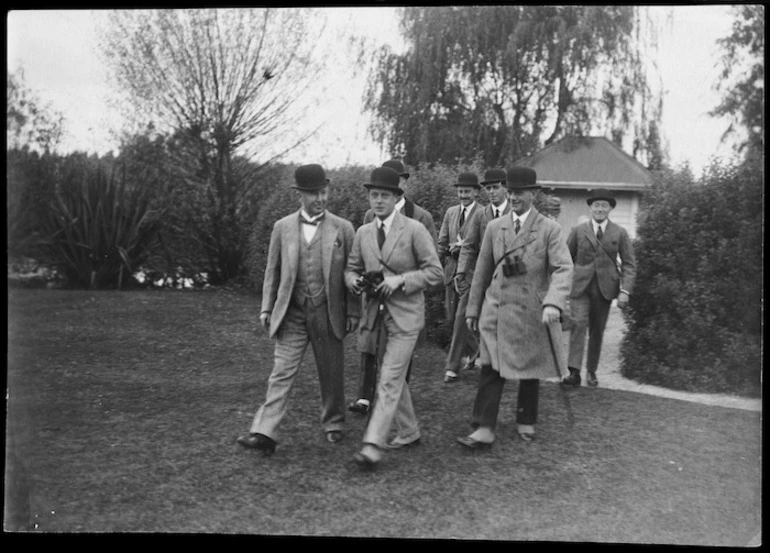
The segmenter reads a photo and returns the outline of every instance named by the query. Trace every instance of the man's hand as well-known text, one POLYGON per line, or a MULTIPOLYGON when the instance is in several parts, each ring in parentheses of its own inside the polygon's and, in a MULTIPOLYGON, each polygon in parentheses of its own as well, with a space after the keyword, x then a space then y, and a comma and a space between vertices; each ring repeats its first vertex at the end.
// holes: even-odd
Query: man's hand
POLYGON ((475 317, 470 317, 466 318, 466 324, 470 331, 475 333, 478 329, 478 319, 475 317))
POLYGON ((623 291, 621 291, 618 296, 617 301, 617 305, 620 309, 624 309, 628 307, 629 297, 628 293, 623 291))
POLYGON ((554 323, 559 322, 561 313, 559 309, 553 306, 548 305, 543 307, 542 316, 542 324, 547 325, 554 323))
POLYGON ((353 317, 349 316, 346 320, 346 333, 350 333, 357 329, 359 325, 359 318, 357 317, 353 317))
POLYGON ((364 279, 360 275, 353 283, 352 285, 347 285, 350 292, 357 296, 361 295, 363 288, 362 289, 364 279))
POLYGON ((263 328, 267 331, 269 331, 270 321, 271 317, 271 313, 261 313, 260 316, 260 323, 263 328))
POLYGON ((377 286, 376 290, 381 294, 383 298, 388 298, 391 294, 399 289, 405 283, 405 278, 401 275, 394 275, 385 277, 383 281, 377 286))
POLYGON ((465 279, 465 275, 463 273, 459 273, 453 277, 453 285, 457 293, 461 295, 466 291, 469 287, 465 279))

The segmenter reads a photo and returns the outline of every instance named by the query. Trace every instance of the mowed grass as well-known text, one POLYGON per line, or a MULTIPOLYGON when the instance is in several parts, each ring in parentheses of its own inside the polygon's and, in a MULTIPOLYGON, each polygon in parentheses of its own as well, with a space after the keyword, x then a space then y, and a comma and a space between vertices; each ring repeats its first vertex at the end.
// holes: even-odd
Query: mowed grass
MULTIPOLYGON (((346 438, 339 444, 326 443, 319 423, 320 405, 316 371, 310 348, 301 367, 276 454, 269 459, 236 445, 235 438, 246 431, 264 395, 274 346, 258 326, 259 297, 228 290, 99 292, 10 289, 9 294, 9 450, 21 464, 11 480, 29 501, 29 520, 36 532, 150 532, 539 541, 565 541, 742 546, 760 532, 761 414, 605 389, 581 388, 570 393, 576 424, 569 426, 557 384, 542 383, 538 441, 528 445, 514 439, 516 383, 506 385, 496 444, 491 452, 464 452, 454 439, 468 432, 478 373, 470 370, 452 387, 442 384, 444 352, 428 343, 417 348, 411 386, 423 436, 421 446, 388 453, 378 472, 360 473, 351 460, 363 436, 364 418, 348 413, 346 438)), ((359 359, 352 336, 346 340, 346 399, 354 398, 359 359)), ((5 500, 12 514, 24 513, 24 501, 10 504, 8 491, 5 500)))

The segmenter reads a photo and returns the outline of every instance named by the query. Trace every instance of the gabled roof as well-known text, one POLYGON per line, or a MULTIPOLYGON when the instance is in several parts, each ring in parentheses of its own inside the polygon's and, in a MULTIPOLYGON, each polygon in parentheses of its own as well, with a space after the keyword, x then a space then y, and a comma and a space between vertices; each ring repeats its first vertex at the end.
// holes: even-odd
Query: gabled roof
POLYGON ((519 161, 515 164, 536 169, 538 183, 547 188, 572 188, 579 189, 608 188, 616 190, 643 190, 653 182, 652 174, 639 162, 605 137, 566 137, 519 161))

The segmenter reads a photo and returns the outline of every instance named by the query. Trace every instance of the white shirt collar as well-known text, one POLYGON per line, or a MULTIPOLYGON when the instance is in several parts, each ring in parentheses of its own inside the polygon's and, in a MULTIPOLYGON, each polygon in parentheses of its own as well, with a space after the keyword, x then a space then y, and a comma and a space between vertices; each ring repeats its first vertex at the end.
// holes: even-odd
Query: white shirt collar
POLYGON ((404 206, 406 201, 405 196, 402 195, 400 199, 396 202, 395 207, 395 211, 399 211, 400 212, 404 206))
POLYGON ((501 216, 503 214, 507 206, 507 197, 499 206, 495 206, 491 203, 494 214, 494 210, 497 210, 501 216))
POLYGON ((377 224, 378 229, 380 225, 384 225, 384 229, 386 233, 390 230, 397 211, 398 210, 394 209, 389 216, 382 220, 378 217, 375 217, 377 224))
POLYGON ((606 219, 600 223, 599 223, 592 219, 591 221, 592 223, 592 227, 595 233, 598 229, 598 227, 601 227, 603 233, 606 232, 607 222, 608 224, 608 219, 606 219))
POLYGON ((324 212, 318 215, 312 217, 303 209, 305 208, 301 208, 300 212, 302 217, 309 221, 313 221, 318 218, 324 215, 324 212))
POLYGON ((511 213, 513 217, 514 223, 517 219, 519 220, 521 225, 523 226, 526 220, 532 209, 531 206, 525 213, 520 216, 518 215, 513 211, 511 211, 511 213))
POLYGON ((461 209, 465 211, 466 217, 474 207, 476 202, 474 200, 472 203, 467 206, 460 205, 461 209))

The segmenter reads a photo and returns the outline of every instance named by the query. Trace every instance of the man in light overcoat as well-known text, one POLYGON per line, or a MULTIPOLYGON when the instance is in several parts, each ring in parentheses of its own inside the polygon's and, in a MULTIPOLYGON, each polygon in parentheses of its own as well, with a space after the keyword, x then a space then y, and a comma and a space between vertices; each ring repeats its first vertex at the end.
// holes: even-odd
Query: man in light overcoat
POLYGON ((455 284, 459 256, 473 217, 482 207, 477 202, 479 187, 477 175, 472 172, 462 172, 454 184, 459 203, 448 208, 443 218, 438 237, 438 254, 444 270, 443 282, 445 289, 445 305, 446 317, 452 325, 452 338, 445 365, 444 383, 454 382, 459 376, 463 358, 475 359, 478 347, 478 342, 475 335, 469 331, 465 322, 465 312, 468 296, 466 289, 462 294, 455 284))
POLYGON ((239 437, 237 442, 245 447, 259 450, 266 455, 274 453, 278 439, 278 427, 287 411, 291 389, 308 344, 312 345, 318 372, 322 405, 321 424, 329 442, 335 443, 341 440, 344 420, 344 361, 343 338, 357 327, 360 317, 360 300, 349 292, 344 283, 344 272, 353 243, 355 234, 352 224, 326 210, 329 180, 320 164, 302 165, 295 171, 296 193, 302 207, 297 211, 277 221, 272 230, 263 285, 260 323, 275 341, 274 364, 269 378, 265 401, 254 416, 249 433, 239 437))
POLYGON ((586 199, 591 213, 591 219, 572 228, 567 241, 574 264, 574 275, 570 297, 571 327, 568 364, 570 374, 563 381, 564 385, 579 386, 581 382, 580 372, 584 359, 586 336, 588 331, 588 349, 586 359, 587 383, 591 386, 598 386, 597 372, 605 329, 608 318, 612 300, 616 298, 618 307, 624 309, 627 305, 634 286, 636 273, 636 262, 631 240, 626 230, 609 219, 609 214, 616 205, 616 199, 610 190, 597 189, 586 199))
POLYGON ((381 324, 385 339, 374 402, 363 439, 363 448, 353 459, 363 469, 373 469, 381 460, 384 449, 396 449, 417 443, 421 436, 406 376, 418 337, 425 324, 425 308, 424 289, 441 283, 442 271, 433 240, 428 231, 421 223, 404 216, 395 209, 398 193, 398 173, 389 167, 379 167, 372 172, 370 182, 363 185, 369 190, 369 200, 376 217, 374 221, 364 225, 357 230, 345 274, 345 282, 354 295, 364 292, 364 273, 380 272, 382 278, 373 294, 366 294, 360 330, 364 337, 376 332, 376 324, 381 324), (393 440, 386 441, 394 421, 397 433, 393 440))
POLYGON ((503 387, 506 380, 519 380, 517 406, 517 433, 524 442, 534 439, 538 412, 539 380, 560 375, 560 367, 551 347, 551 340, 561 335, 560 316, 570 291, 573 264, 559 224, 541 214, 531 205, 538 187, 535 170, 514 166, 507 173, 506 185, 512 212, 487 224, 475 269, 466 315, 468 327, 479 331, 481 372, 472 417, 473 434, 457 439, 465 447, 473 449, 491 445, 495 440, 495 430, 503 387))

